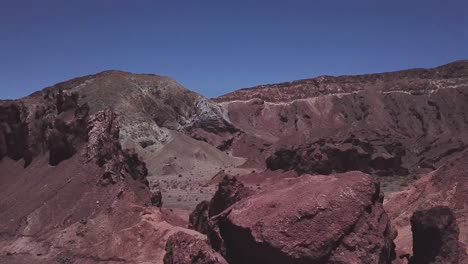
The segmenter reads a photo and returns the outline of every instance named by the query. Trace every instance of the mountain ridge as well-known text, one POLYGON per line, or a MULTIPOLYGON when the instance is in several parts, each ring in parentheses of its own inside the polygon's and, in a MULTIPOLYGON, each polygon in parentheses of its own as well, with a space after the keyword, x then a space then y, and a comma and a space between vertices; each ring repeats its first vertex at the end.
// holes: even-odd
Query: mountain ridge
POLYGON ((237 91, 220 99, 211 100, 187 89, 171 78, 148 74, 135 74, 113 70, 76 78, 49 87, 18 100, 0 100, 0 206, 0 215, 9 220, 0 225, 0 261, 11 263, 66 263, 88 259, 90 263, 109 261, 173 263, 174 259, 185 259, 188 254, 201 254, 217 263, 245 263, 240 259, 259 254, 253 248, 265 250, 258 263, 292 263, 299 259, 335 259, 350 258, 368 261, 369 245, 379 244, 374 259, 386 264, 401 264, 394 254, 402 258, 411 254, 410 214, 435 204, 449 206, 442 210, 458 221, 447 230, 454 251, 460 249, 460 260, 467 241, 466 212, 459 206, 465 202, 464 195, 468 134, 468 62, 462 61, 428 70, 412 70, 373 75, 316 78, 237 91), (332 236, 323 236, 320 243, 303 243, 302 234, 313 224, 318 232, 325 227, 342 226, 343 220, 357 227, 345 231, 347 238, 342 239, 341 231, 332 236), (249 217, 247 234, 237 233, 245 213, 249 217), (186 229, 189 211, 196 208, 190 219, 193 228, 208 236, 186 229), (257 234, 263 237, 271 231, 274 235, 265 240, 249 239, 257 234), (285 246, 276 247, 284 235, 292 237, 285 246), (296 246, 308 249, 294 258, 296 246), (189 252, 183 249, 188 242, 197 244, 189 252), (234 246, 240 242, 250 246, 240 250, 234 246), (336 216, 326 216, 341 209, 347 212, 336 216), (397 228, 399 235, 396 240, 391 223, 397 228), (305 193, 311 201, 302 204, 305 193), (333 248, 340 250, 338 254, 331 254, 333 248), (356 203, 356 195, 361 196, 361 202, 356 203), (278 217, 264 217, 279 212, 278 217), (275 224, 279 216, 282 225, 275 224), (291 191, 293 186, 302 192, 291 191), (312 195, 311 188, 318 188, 312 195), (390 198, 384 205, 384 197, 390 198))
MULTIPOLYGON (((453 62, 432 68, 414 68, 396 71, 376 73, 351 75, 343 75, 335 76, 327 75, 285 82, 266 84, 245 88, 239 89, 212 99, 217 102, 227 102, 237 100, 250 100, 256 98, 260 98, 268 102, 282 102, 294 99, 300 99, 327 94, 333 94, 341 92, 354 92, 359 90, 351 84, 358 83, 366 82, 370 85, 378 86, 382 83, 396 78, 409 79, 416 79, 441 80, 451 78, 468 78, 468 60, 458 60, 453 62), (264 94, 269 93, 279 93, 284 96, 296 91, 283 91, 292 86, 298 89, 303 93, 307 93, 302 96, 295 96, 283 98, 273 98, 264 94), (332 91, 326 91, 334 84, 343 86, 345 85, 351 87, 331 87, 332 91)), ((383 90, 391 90, 391 87, 383 87, 383 90)), ((416 84, 421 86, 421 83, 416 84)))

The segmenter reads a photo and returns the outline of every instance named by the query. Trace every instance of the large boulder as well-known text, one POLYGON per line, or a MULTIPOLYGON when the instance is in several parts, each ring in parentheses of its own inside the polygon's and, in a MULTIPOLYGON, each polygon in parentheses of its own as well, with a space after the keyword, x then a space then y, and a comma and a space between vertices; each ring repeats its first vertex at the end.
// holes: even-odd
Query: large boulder
POLYGON ((383 197, 380 192, 378 182, 368 175, 360 172, 350 172, 331 176, 313 176, 307 175, 297 178, 286 179, 267 188, 263 191, 241 200, 211 219, 214 228, 212 232, 218 232, 218 237, 210 235, 211 244, 225 255, 226 259, 231 263, 255 264, 321 263, 390 263, 395 256, 393 240, 395 235, 382 205, 383 197))
POLYGON ((164 257, 164 264, 227 264, 226 260, 218 253, 215 251, 203 240, 194 236, 181 231, 180 231, 170 236, 166 244, 166 253, 164 257))

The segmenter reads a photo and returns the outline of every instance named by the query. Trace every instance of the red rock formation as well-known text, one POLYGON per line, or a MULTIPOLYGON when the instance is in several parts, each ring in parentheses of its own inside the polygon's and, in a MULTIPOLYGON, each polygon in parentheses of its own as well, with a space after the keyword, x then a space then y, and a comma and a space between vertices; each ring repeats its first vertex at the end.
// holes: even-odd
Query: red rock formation
POLYGON ((0 223, 0 263, 136 263, 151 262, 162 263, 165 252, 164 247, 167 238, 176 231, 194 232, 183 228, 170 225, 174 217, 170 215, 161 213, 159 208, 150 207, 150 192, 145 177, 147 172, 145 164, 141 161, 136 153, 122 149, 119 143, 119 128, 115 113, 109 110, 88 116, 87 106, 72 108, 63 105, 61 114, 56 107, 41 99, 42 105, 26 107, 21 111, 11 110, 21 108, 21 103, 12 103, 0 109, 2 128, 1 139, 9 143, 1 147, 5 156, 0 163, 0 218, 7 220, 0 223), (23 163, 14 160, 9 157, 25 158, 25 150, 29 150, 31 154, 30 165, 23 169, 23 163), (49 109, 44 117, 35 119, 35 109, 49 109), (18 127, 24 127, 27 132, 23 134, 15 132, 18 127), (63 152, 69 148, 73 148, 73 152, 63 152), (15 144, 22 141, 27 144, 15 144))
MULTIPOLYGON (((398 167, 407 168, 412 176, 427 172, 442 165, 450 158, 464 150, 468 145, 468 120, 466 120, 468 91, 468 64, 466 60, 431 69, 410 70, 391 73, 333 77, 328 76, 279 84, 264 85, 247 89, 242 89, 215 99, 224 110, 226 118, 242 132, 228 138, 230 149, 234 155, 249 158, 247 165, 254 166, 264 166, 264 161, 279 149, 294 151, 323 140, 329 143, 340 145, 352 135, 376 150, 392 144, 399 144, 405 152, 401 155, 394 155, 385 150, 375 163, 376 166, 393 167, 398 171, 398 167)), ((327 157, 330 162, 328 151, 337 150, 341 153, 340 146, 330 148, 313 150, 320 156, 327 157)), ((331 168, 332 172, 335 168, 356 169, 341 163, 341 158, 331 168)), ((393 174, 393 171, 377 169, 375 173, 393 174)), ((314 164, 330 169, 329 165, 316 162, 314 164)), ((373 173, 373 169, 367 171, 373 173)))
POLYGON ((162 195, 161 191, 157 190, 157 191, 152 192, 151 197, 151 201, 152 205, 158 207, 162 207, 162 195))
POLYGON ((278 263, 390 263, 394 256, 393 233, 389 220, 382 206, 382 197, 377 182, 367 175, 359 172, 352 172, 333 176, 307 176, 286 180, 271 186, 265 190, 241 200, 211 219, 214 223, 214 231, 219 237, 209 236, 212 246, 224 254, 231 264, 243 263, 267 263, 271 264, 278 263))
POLYGON ((378 86, 385 91, 393 91, 401 89, 416 94, 427 89, 438 88, 436 83, 429 82, 433 80, 441 80, 454 79, 457 83, 466 84, 464 78, 468 77, 468 61, 459 61, 431 69, 415 69, 398 71, 394 72, 352 76, 323 76, 311 79, 297 80, 297 81, 274 84, 261 85, 256 87, 241 89, 213 99, 219 102, 223 102, 254 99, 260 102, 266 101, 273 102, 288 102, 297 99, 301 99, 339 93, 348 93, 365 90, 366 88, 378 86))
POLYGON ((211 248, 206 242, 201 239, 183 232, 178 232, 171 236, 168 240, 166 246, 166 254, 164 257, 164 264, 227 264, 224 258, 211 248))
POLYGON ((0 159, 6 156, 14 160, 18 160, 24 158, 25 162, 24 167, 28 166, 31 161, 31 154, 28 148, 27 143, 28 130, 22 117, 24 115, 25 107, 21 104, 17 104, 10 102, 0 105, 0 159))
POLYGON ((376 141, 362 140, 352 137, 339 141, 332 141, 320 140, 311 144, 302 146, 292 150, 288 149, 281 149, 276 152, 266 160, 267 168, 273 170, 295 170, 299 173, 318 174, 323 174, 340 173, 348 171, 357 170, 379 176, 408 175, 408 169, 402 167, 402 158, 405 154, 405 148, 399 143, 386 143, 376 144, 376 141))
POLYGON ((230 206, 239 201, 251 195, 254 193, 235 177, 227 175, 226 174, 218 185, 218 188, 210 202, 205 201, 200 202, 195 209, 190 215, 189 222, 191 228, 205 234, 209 234, 211 227, 210 218, 220 213, 230 206))
POLYGON ((227 159, 228 153, 248 159, 243 167, 295 170, 288 172, 251 173, 247 178, 254 182, 284 180, 276 184, 263 186, 254 196, 236 178, 224 178, 211 202, 202 202, 190 217, 191 227, 207 234, 211 245, 232 263, 293 263, 302 262, 371 263, 389 263, 393 256, 393 233, 381 205, 382 199, 376 181, 367 175, 355 172, 338 175, 333 173, 357 170, 380 176, 429 174, 407 190, 390 198, 386 205, 399 234, 397 244, 399 254, 411 254, 410 216, 416 211, 443 204, 451 208, 459 225, 461 247, 467 244, 466 182, 468 134, 468 104, 468 62, 457 62, 433 69, 358 76, 325 77, 240 90, 217 99, 218 105, 188 90, 166 77, 110 71, 75 79, 47 88, 21 100, 0 102, 0 219, 6 219, 0 222, 0 263, 133 262, 162 262, 166 240, 173 233, 180 230, 193 236, 176 235, 168 246, 168 261, 195 261, 192 256, 202 256, 201 261, 211 261, 212 251, 196 238, 199 234, 181 227, 187 223, 176 214, 150 205, 161 206, 162 193, 150 193, 146 179, 148 171, 140 156, 150 161, 152 172, 162 171, 168 159, 169 174, 174 174, 186 164, 196 168, 200 159, 206 164, 218 162, 213 172, 241 163, 227 159), (154 152, 172 140, 174 153, 157 160, 154 152), (202 150, 184 155, 188 145, 203 146, 202 150), (296 178, 296 172, 310 174, 333 174, 328 177, 304 175, 296 178), (136 147, 136 152, 121 147, 130 147, 136 147), (207 143, 191 140, 187 135, 207 143))
POLYGON ((112 183, 116 183, 120 177, 130 176, 137 180, 144 182, 146 182, 147 169, 143 161, 138 158, 138 155, 130 150, 122 150, 119 141, 119 128, 116 122, 116 114, 110 110, 99 112, 90 117, 88 129, 88 143, 86 147, 86 160, 95 160, 96 164, 104 169, 104 172, 102 176, 102 184, 112 183))
POLYGON ((459 236, 459 229, 454 215, 449 207, 440 206, 425 210, 415 212, 411 218, 411 226, 413 237, 413 255, 410 260, 410 264, 435 264, 454 263, 452 264, 464 263, 467 261, 465 249, 460 244, 458 240, 459 236))
POLYGON ((34 157, 48 151, 49 153, 49 164, 53 166, 57 165, 62 161, 69 158, 75 154, 77 147, 85 141, 87 137, 86 125, 89 109, 86 105, 78 106, 77 101, 77 94, 73 93, 71 95, 63 94, 61 90, 56 93, 49 93, 43 98, 39 97, 32 100, 0 102, 0 144, 0 158, 6 156, 14 160, 23 159, 25 168, 29 165, 34 157))
POLYGON ((210 231, 211 227, 210 228, 210 223, 209 221, 210 217, 208 213, 209 209, 210 202, 208 201, 201 201, 196 207, 190 214, 189 219, 189 228, 193 229, 201 233, 206 234, 210 231))
POLYGON ((468 245, 468 212, 465 205, 468 198, 468 178, 465 176, 468 175, 468 152, 465 151, 454 158, 443 166, 423 177, 405 190, 391 195, 386 199, 385 208, 398 232, 398 235, 395 241, 399 255, 407 255, 412 253, 412 236, 410 219, 414 212, 421 210, 427 210, 437 206, 448 206, 452 210, 458 224, 460 232, 459 239, 463 246, 465 251, 468 251, 466 245, 468 245))

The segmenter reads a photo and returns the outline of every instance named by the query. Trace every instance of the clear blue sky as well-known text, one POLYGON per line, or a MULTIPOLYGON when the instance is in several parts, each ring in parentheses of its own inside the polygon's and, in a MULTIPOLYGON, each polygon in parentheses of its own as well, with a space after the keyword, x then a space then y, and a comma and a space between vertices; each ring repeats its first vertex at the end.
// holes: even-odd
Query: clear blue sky
POLYGON ((389 1, 329 0, 278 1, 270 0, 229 1, 179 0, 162 1, 92 0, 69 1, 61 0, 0 0, 0 98, 17 98, 64 80, 109 69, 115 69, 143 73, 152 73, 171 76, 188 88, 210 97, 216 96, 239 88, 324 75, 340 75, 388 71, 416 67, 431 67, 462 59, 468 59, 468 1, 402 0, 389 1))

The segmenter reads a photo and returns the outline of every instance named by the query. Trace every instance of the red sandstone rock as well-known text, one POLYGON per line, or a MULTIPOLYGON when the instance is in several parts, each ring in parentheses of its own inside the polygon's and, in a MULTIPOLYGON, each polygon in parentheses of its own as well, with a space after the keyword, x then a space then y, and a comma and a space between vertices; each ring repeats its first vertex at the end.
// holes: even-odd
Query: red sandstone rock
MULTIPOLYGON (((67 107, 59 115, 55 108, 42 121, 51 126, 47 133, 57 133, 63 141, 47 146, 47 136, 40 137, 35 123, 20 115, 19 122, 24 122, 29 131, 22 140, 28 144, 16 145, 20 158, 24 158, 23 145, 34 154, 28 167, 23 169, 23 164, 8 158, 14 153, 13 148, 2 153, 8 155, 0 161, 0 218, 6 220, 0 222, 0 263, 128 263, 163 262, 165 242, 170 235, 178 231, 195 232, 168 224, 167 215, 161 213, 160 209, 150 207, 150 191, 145 181, 146 171, 145 165, 135 153, 121 148, 118 139, 119 129, 115 114, 111 111, 102 111, 88 117, 86 107, 80 107, 73 111, 67 107), (60 151, 48 156, 40 152, 40 146, 61 150, 65 141, 71 145, 76 151, 71 155, 62 156, 60 151), (50 158, 57 161, 53 166, 49 166, 50 158)), ((16 139, 8 134, 11 130, 1 130, 7 132, 8 145, 13 147, 16 139)), ((0 122, 7 122, 9 128, 19 120, 6 118, 0 122)), ((6 112, 1 108, 0 115, 6 112)))
POLYGON ((372 142, 369 140, 361 140, 353 136, 339 141, 328 141, 322 140, 293 149, 282 149, 277 151, 266 160, 267 168, 274 170, 280 169, 285 170, 294 170, 300 173, 317 174, 323 174, 340 173, 348 171, 357 170, 367 173, 380 176, 408 175, 408 169, 402 167, 402 158, 405 154, 405 150, 401 143, 384 143, 376 144, 376 139, 372 142))
POLYGON ((220 254, 215 251, 203 240, 192 235, 187 234, 183 232, 178 232, 171 236, 168 240, 166 246, 166 253, 164 257, 164 264, 228 264, 225 260, 220 254))
POLYGON ((259 193, 239 201, 212 219, 216 224, 216 231, 221 241, 215 241, 210 237, 212 245, 220 250, 231 264, 243 263, 270 264, 280 263, 284 264, 291 263, 390 263, 394 257, 393 232, 388 218, 382 206, 382 199, 378 183, 368 175, 356 171, 332 176, 304 176, 280 182, 259 193))
POLYGON ((190 227, 202 233, 207 234, 210 232, 210 218, 220 213, 233 204, 251 195, 254 193, 235 177, 227 175, 226 174, 218 185, 218 188, 210 202, 206 201, 199 203, 195 209, 190 215, 189 221, 190 223, 190 227))
POLYGON ((449 207, 439 206, 426 210, 416 211, 411 218, 411 226, 413 237, 413 255, 410 260, 410 264, 437 264, 454 263, 452 264, 464 263, 467 261, 465 249, 460 244, 458 240, 459 234, 458 226, 454 215, 449 207))
POLYGON ((277 84, 270 84, 236 91, 215 99, 223 109, 230 122, 242 132, 233 136, 229 149, 234 155, 248 158, 247 166, 265 166, 265 160, 280 149, 289 151, 306 150, 325 158, 323 162, 299 153, 295 157, 305 157, 310 166, 304 166, 312 173, 322 174, 314 170, 335 171, 362 169, 366 172, 379 175, 407 174, 404 169, 409 169, 410 178, 437 168, 468 146, 468 120, 464 117, 468 111, 468 61, 459 61, 432 69, 417 69, 387 73, 336 77, 328 76, 277 84), (339 150, 350 135, 354 135, 360 140, 370 145, 375 152, 353 148, 347 151, 339 150), (324 140, 337 146, 313 149, 306 146, 324 140), (399 144, 404 152, 400 154, 392 154, 390 149, 381 149, 394 144, 399 144), (358 158, 362 166, 346 166, 346 158, 358 158), (368 160, 372 161, 374 166, 364 166, 368 160), (336 159, 333 152, 341 156, 336 159), (383 154, 380 158, 374 154, 383 154))
POLYGON ((468 212, 465 205, 468 200, 468 152, 465 151, 438 169, 426 175, 403 191, 389 195, 385 202, 385 208, 389 215, 395 228, 399 232, 395 242, 398 255, 407 255, 412 253, 412 244, 413 246, 410 219, 414 212, 421 210, 427 210, 437 206, 448 206, 452 210, 458 224, 460 233, 459 240, 467 253, 468 237, 468 212))
MULTIPOLYGON (((287 164, 278 168, 309 173, 333 173, 357 169, 379 175, 395 175, 406 167, 412 175, 435 170, 404 192, 390 199, 387 208, 399 233, 397 244, 400 253, 407 253, 412 244, 409 220, 413 212, 443 204, 452 209, 459 225, 461 246, 467 245, 466 180, 466 153, 452 162, 448 161, 463 152, 468 144, 467 97, 468 65, 465 60, 436 68, 357 76, 325 77, 241 90, 218 99, 218 105, 185 89, 172 80, 158 76, 109 71, 64 82, 20 100, 0 102, 0 219, 6 219, 0 223, 0 263, 37 263, 162 262, 165 240, 176 231, 193 232, 173 225, 185 226, 185 220, 150 207, 150 194, 145 178, 147 171, 137 152, 122 149, 118 141, 124 139, 141 148, 166 143, 169 137, 166 128, 180 131, 247 160, 244 166, 265 167, 265 160, 281 149, 286 150, 286 159, 278 159, 267 166, 287 164), (120 117, 108 110, 98 112, 109 107, 119 111, 120 117), (119 135, 118 122, 125 125, 125 131, 119 135), (354 134, 358 142, 347 140, 354 134)), ((357 172, 340 176, 291 179, 267 188, 247 199, 232 182, 213 199, 213 205, 202 203, 193 216, 193 227, 207 233, 212 247, 224 254, 234 263, 256 261, 263 263, 306 261, 334 261, 338 263, 388 263, 392 255, 392 233, 381 206, 378 188, 371 179, 357 172), (253 249, 264 254, 254 256, 253 249)))

